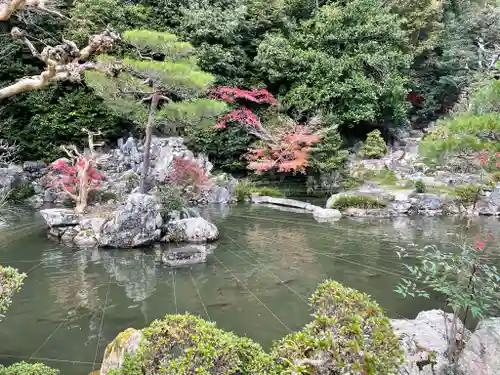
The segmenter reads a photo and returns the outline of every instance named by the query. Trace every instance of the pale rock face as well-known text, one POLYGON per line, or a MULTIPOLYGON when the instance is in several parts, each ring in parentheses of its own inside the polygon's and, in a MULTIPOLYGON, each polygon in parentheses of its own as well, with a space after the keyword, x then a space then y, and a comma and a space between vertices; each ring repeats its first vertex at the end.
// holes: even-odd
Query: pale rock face
POLYGON ((201 243, 214 241, 218 238, 219 234, 218 228, 214 225, 201 217, 196 217, 194 218, 190 218, 172 221, 173 222, 168 223, 166 230, 166 234, 162 241, 169 242, 180 242, 201 243))
POLYGON ((126 356, 132 356, 137 352, 144 337, 141 331, 136 330, 132 328, 129 328, 121 333, 107 346, 101 367, 100 375, 108 375, 110 370, 120 368, 123 364, 126 356))
POLYGON ((74 226, 78 224, 81 217, 81 215, 74 212, 74 210, 57 208, 53 208, 51 209, 45 209, 40 211, 41 216, 45 221, 49 227, 74 226))

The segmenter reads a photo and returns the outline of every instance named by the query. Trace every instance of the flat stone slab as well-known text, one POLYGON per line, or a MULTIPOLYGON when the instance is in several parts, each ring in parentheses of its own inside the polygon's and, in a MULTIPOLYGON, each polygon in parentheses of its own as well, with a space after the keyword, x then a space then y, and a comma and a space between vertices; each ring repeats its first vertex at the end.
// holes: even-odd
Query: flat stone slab
POLYGON ((269 204, 288 207, 296 208, 311 212, 315 210, 316 206, 309 203, 291 199, 265 196, 252 196, 251 198, 253 203, 265 204, 269 204))
POLYGON ((50 228, 54 227, 69 226, 74 226, 78 224, 81 218, 80 214, 75 213, 75 211, 70 209, 51 208, 49 209, 40 210, 40 214, 50 228))

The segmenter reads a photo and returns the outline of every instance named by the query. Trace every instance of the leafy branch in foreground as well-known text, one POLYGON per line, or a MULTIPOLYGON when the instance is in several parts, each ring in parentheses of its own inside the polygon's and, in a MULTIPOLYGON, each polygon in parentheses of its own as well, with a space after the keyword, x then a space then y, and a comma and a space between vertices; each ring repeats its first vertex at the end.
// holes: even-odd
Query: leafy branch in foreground
POLYGON ((11 304, 13 294, 18 291, 22 285, 25 278, 27 274, 20 273, 15 269, 11 267, 6 267, 0 266, 0 322, 3 318, 5 313, 11 304))
MULTIPOLYGON (((487 264, 484 256, 484 248, 488 241, 476 241, 475 247, 463 242, 458 248, 456 252, 444 252, 433 245, 426 246, 422 248, 415 248, 415 253, 410 254, 417 260, 416 266, 405 264, 412 278, 403 278, 396 288, 396 292, 404 297, 408 296, 430 298, 430 291, 446 296, 447 304, 453 311, 453 317, 450 328, 447 324, 446 332, 448 344, 447 357, 450 365, 455 365, 464 340, 467 319, 470 314, 475 318, 484 318, 491 315, 500 310, 500 274, 496 266, 487 264), (459 319, 463 324, 463 331, 459 332, 459 319)), ((405 249, 401 248, 397 253, 400 258, 408 258, 410 253, 405 249)), ((489 238, 493 238, 492 234, 488 234, 489 238)))

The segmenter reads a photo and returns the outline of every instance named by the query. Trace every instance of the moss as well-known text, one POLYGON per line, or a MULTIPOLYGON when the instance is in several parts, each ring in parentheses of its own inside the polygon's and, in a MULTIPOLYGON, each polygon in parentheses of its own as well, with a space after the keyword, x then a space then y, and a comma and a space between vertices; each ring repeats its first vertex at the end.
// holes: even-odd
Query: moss
POLYGON ((124 331, 118 334, 112 342, 107 345, 106 352, 109 355, 115 351, 115 350, 124 346, 124 345, 131 336, 136 332, 137 332, 134 328, 129 328, 124 331))
POLYGON ((385 142, 382 136, 380 131, 377 129, 367 134, 367 138, 360 151, 362 157, 370 159, 378 159, 383 157, 387 152, 387 147, 385 142))
POLYGON ((350 208, 374 209, 378 208, 382 208, 386 206, 386 203, 378 199, 371 196, 352 196, 346 195, 337 197, 333 203, 331 208, 340 210, 344 210, 350 208))

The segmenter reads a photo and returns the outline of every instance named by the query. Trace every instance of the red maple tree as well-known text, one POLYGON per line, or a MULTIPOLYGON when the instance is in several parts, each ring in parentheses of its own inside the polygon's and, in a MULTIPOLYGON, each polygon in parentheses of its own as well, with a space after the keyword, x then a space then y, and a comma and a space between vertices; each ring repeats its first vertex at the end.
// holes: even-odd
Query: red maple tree
POLYGON ((202 190, 210 185, 207 171, 194 160, 181 157, 174 157, 170 170, 166 177, 166 182, 173 184, 179 188, 188 195, 192 193, 191 199, 202 190), (191 192, 187 191, 192 188, 191 192))
POLYGON ((296 172, 305 173, 308 163, 308 158, 313 145, 321 140, 321 138, 312 127, 304 125, 293 125, 293 126, 280 132, 270 140, 264 143, 263 147, 259 147, 249 150, 246 157, 249 162, 248 168, 254 170, 256 174, 269 171, 286 172, 296 172))

